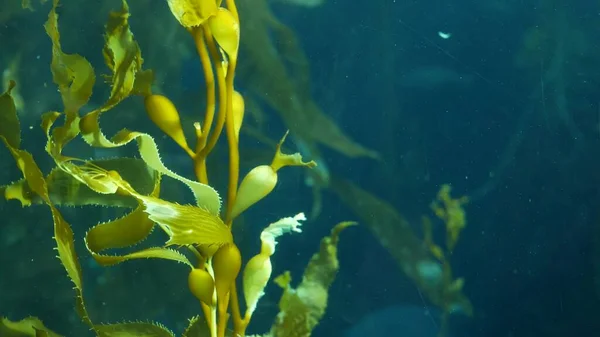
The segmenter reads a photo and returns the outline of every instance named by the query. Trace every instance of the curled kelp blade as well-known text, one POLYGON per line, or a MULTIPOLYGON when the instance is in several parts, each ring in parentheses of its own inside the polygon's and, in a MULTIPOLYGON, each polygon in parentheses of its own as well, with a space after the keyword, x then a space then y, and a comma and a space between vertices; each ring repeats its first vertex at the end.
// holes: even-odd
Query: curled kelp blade
POLYGON ((285 290, 279 302, 280 311, 271 329, 270 336, 276 337, 299 336, 310 336, 313 330, 324 315, 327 305, 328 291, 335 278, 339 269, 339 262, 337 256, 337 246, 339 239, 339 235, 345 228, 357 224, 353 222, 341 222, 333 228, 330 235, 322 239, 319 251, 313 255, 303 274, 302 283, 295 289, 291 287, 291 277, 289 271, 276 278, 275 282, 285 290))
POLYGON ((126 322, 128 323, 106 324, 95 325, 94 329, 98 337, 176 337, 172 332, 160 323, 132 322, 126 322))
POLYGON ((194 195, 197 205, 207 210, 213 215, 218 216, 220 211, 221 204, 221 200, 216 190, 208 185, 193 181, 181 176, 170 170, 163 164, 156 144, 153 138, 148 134, 126 130, 122 130, 110 139, 107 139, 101 131, 98 124, 98 115, 91 115, 89 120, 84 118, 84 122, 94 122, 90 124, 82 127, 82 136, 90 145, 100 147, 117 147, 125 145, 134 140, 137 141, 139 153, 141 157, 149 167, 161 173, 174 179, 178 180, 188 186, 194 195))
POLYGON ((147 215, 144 211, 143 207, 139 207, 132 212, 120 218, 107 222, 98 224, 90 229, 85 236, 85 241, 88 249, 95 258, 98 253, 108 249, 125 248, 136 244, 144 240, 151 233, 154 226, 154 222, 148 219, 147 215))
POLYGON ((0 336, 5 337, 62 337, 60 335, 47 328, 40 319, 33 317, 28 317, 18 321, 12 321, 7 318, 0 318, 0 336))
POLYGON ((110 97, 104 107, 108 109, 117 104, 123 99, 127 97, 131 94, 149 94, 153 78, 152 70, 142 70, 143 61, 140 48, 131 31, 128 21, 130 15, 127 1, 123 0, 121 11, 111 11, 106 25, 105 44, 103 51, 105 62, 113 74, 109 78, 111 86, 111 92, 110 97))
MULTIPOLYGON (((101 265, 106 266, 118 264, 129 260, 145 258, 158 258, 176 261, 187 265, 191 268, 194 268, 185 255, 171 249, 159 247, 153 247, 144 249, 131 253, 123 255, 113 255, 101 254, 101 252, 111 249, 129 247, 139 243, 145 239, 151 233, 155 223, 149 219, 142 203, 138 201, 138 207, 132 212, 120 218, 94 226, 86 233, 85 238, 86 247, 96 261, 101 265)), ((156 178, 154 189, 149 195, 155 197, 159 195, 160 185, 160 179, 156 178)))

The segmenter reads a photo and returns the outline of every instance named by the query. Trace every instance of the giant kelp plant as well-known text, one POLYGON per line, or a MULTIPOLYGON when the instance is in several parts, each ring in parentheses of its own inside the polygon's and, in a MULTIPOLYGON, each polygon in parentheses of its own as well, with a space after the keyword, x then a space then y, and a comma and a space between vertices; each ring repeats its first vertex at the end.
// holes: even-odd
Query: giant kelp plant
MULTIPOLYGON (((55 168, 45 176, 31 154, 21 148, 21 130, 12 93, 16 83, 11 81, 8 89, 0 98, 0 137, 14 158, 25 178, 2 188, 5 199, 17 199, 25 206, 42 203, 51 209, 58 257, 75 286, 76 310, 83 321, 99 336, 173 336, 171 331, 159 324, 140 323, 98 324, 88 313, 84 299, 82 270, 75 249, 73 232, 57 208, 62 204, 75 205, 88 204, 133 207, 132 211, 123 217, 94 226, 85 234, 85 246, 99 265, 108 266, 135 259, 158 258, 179 262, 189 267, 188 283, 191 294, 199 300, 203 318, 193 317, 184 335, 243 336, 272 273, 270 258, 275 252, 278 237, 285 233, 300 232, 301 221, 306 220, 303 213, 274 222, 261 231, 261 251, 249 260, 242 273, 242 256, 235 243, 231 229, 234 221, 240 214, 272 192, 278 180, 278 171, 285 166, 315 167, 315 162, 304 162, 298 153, 291 155, 282 153, 281 147, 286 137, 281 140, 271 163, 255 167, 239 183, 239 133, 243 123, 244 99, 233 87, 240 36, 238 11, 235 2, 170 0, 168 4, 174 16, 192 37, 203 66, 207 95, 203 123, 195 123, 196 141, 191 147, 183 133, 179 114, 175 106, 167 97, 152 93, 153 71, 143 69, 143 58, 129 26, 129 6, 124 0, 120 11, 111 12, 107 23, 103 56, 109 70, 110 95, 103 105, 85 114, 79 113, 91 97, 96 78, 92 65, 83 56, 62 52, 57 13, 58 0, 54 0, 45 28, 52 42, 51 72, 62 98, 64 110, 43 114, 41 126, 47 138, 45 149, 55 163, 55 168), (197 180, 190 180, 168 169, 163 163, 153 137, 148 134, 124 129, 109 138, 101 130, 100 117, 132 95, 142 96, 149 119, 189 155, 197 180), (210 184, 206 162, 223 132, 227 141, 229 157, 229 179, 225 209, 221 210, 221 196, 210 184), (135 142, 141 159, 125 158, 91 161, 65 155, 63 151, 78 136, 92 147, 116 148, 135 142), (189 187, 196 200, 196 205, 182 205, 159 198, 162 176, 177 180, 189 187), (156 225, 169 236, 165 246, 142 249, 125 255, 107 255, 106 250, 133 246, 146 238, 156 225), (236 281, 241 274, 243 289, 238 290, 236 281), (241 311, 241 296, 245 299, 245 311, 241 311)), ((336 249, 339 232, 353 223, 341 222, 322 242, 320 251, 313 256, 298 287, 291 288, 289 273, 277 279, 284 290, 279 313, 268 336, 308 336, 324 314, 327 303, 327 291, 338 269, 336 249)), ((2 336, 57 336, 35 317, 16 322, 3 319, 0 323, 2 336)))
MULTIPOLYGON (((347 156, 379 158, 379 154, 352 141, 326 114, 322 113, 310 95, 308 63, 291 30, 275 18, 265 1, 240 2, 240 15, 234 0, 168 0, 171 12, 192 40, 202 65, 206 94, 206 103, 201 122, 194 123, 195 139, 191 145, 183 130, 190 116, 180 115, 174 103, 165 96, 157 94, 153 71, 143 68, 142 54, 129 25, 129 5, 123 0, 121 10, 111 12, 106 27, 103 56, 110 73, 106 77, 110 85, 110 96, 96 109, 89 104, 97 76, 90 62, 80 55, 63 53, 58 26, 58 0, 54 0, 45 28, 52 42, 51 72, 62 98, 63 111, 50 111, 42 116, 42 128, 46 136, 46 151, 56 166, 47 175, 43 174, 31 154, 21 148, 21 132, 17 112, 17 84, 9 78, 5 92, 0 98, 0 137, 13 156, 24 178, 0 189, 6 199, 17 199, 25 206, 44 204, 50 208, 54 224, 54 236, 59 259, 75 285, 77 313, 97 336, 173 336, 172 332, 160 324, 140 323, 99 324, 84 300, 84 279, 75 249, 73 231, 58 209, 62 206, 94 205, 119 207, 130 210, 125 216, 91 227, 85 235, 85 248, 100 266, 110 266, 130 260, 152 258, 176 261, 189 268, 188 281, 190 292, 198 300, 202 314, 191 318, 183 336, 244 336, 272 273, 271 260, 279 235, 300 231, 303 213, 274 222, 260 233, 261 250, 242 267, 242 255, 235 244, 231 226, 241 222, 240 214, 275 190, 280 169, 286 166, 302 166, 318 178, 313 188, 331 188, 353 209, 430 301, 442 308, 446 318, 454 311, 472 312, 471 304, 462 291, 464 281, 453 277, 448 259, 466 222, 462 206, 466 200, 450 198, 449 187, 444 186, 431 208, 446 226, 448 240, 444 249, 433 243, 430 220, 424 219, 425 240, 418 238, 407 221, 388 204, 351 183, 330 175, 326 168, 311 171, 317 164, 313 161, 304 161, 299 153, 285 155, 283 148, 287 133, 279 142, 268 139, 261 128, 244 123, 245 106, 255 107, 262 103, 278 113, 303 151, 321 164, 317 145, 326 145, 347 156), (124 129, 108 138, 101 129, 101 116, 122 110, 120 103, 132 95, 142 97, 148 118, 186 154, 196 177, 192 180, 167 168, 161 158, 155 135, 124 129), (240 182, 240 132, 262 138, 273 145, 275 152, 271 163, 254 167, 240 182), (127 145, 137 146, 140 159, 120 157, 103 160, 86 160, 67 154, 78 138, 92 147, 117 150, 127 145), (196 205, 182 205, 166 199, 160 188, 175 181, 189 187, 195 199, 196 205), (164 246, 141 249, 137 245, 146 239, 156 226, 169 237, 164 246), (225 208, 217 191, 218 168, 229 165, 225 208), (215 154, 220 138, 227 143, 228 162, 220 160, 215 154), (267 53, 263 50, 275 50, 272 34, 285 37, 286 44, 277 52, 267 53), (250 87, 243 97, 234 87, 236 74, 250 87), (238 71, 238 50, 245 51, 238 71), (122 254, 120 248, 135 249, 122 254)), ((274 280, 283 290, 278 314, 267 336, 309 336, 325 312, 329 288, 339 267, 336 248, 340 232, 353 222, 341 222, 321 243, 320 249, 311 259, 298 286, 292 288, 290 273, 285 273, 274 280)), ((35 317, 16 322, 4 318, 0 323, 0 336, 56 336, 35 317)), ((317 215, 321 204, 316 202, 312 213, 317 215)))

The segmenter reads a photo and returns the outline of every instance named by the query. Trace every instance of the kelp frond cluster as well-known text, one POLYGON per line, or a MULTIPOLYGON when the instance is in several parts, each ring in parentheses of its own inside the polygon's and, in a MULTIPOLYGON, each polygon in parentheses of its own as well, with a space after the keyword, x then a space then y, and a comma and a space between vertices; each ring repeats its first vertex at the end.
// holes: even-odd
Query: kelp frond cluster
MULTIPOLYGON (((5 72, 4 92, 0 97, 0 139, 12 156, 24 178, 0 188, 5 200, 17 200, 24 206, 45 205, 50 209, 58 258, 75 287, 75 308, 84 323, 98 336, 175 336, 168 328, 158 323, 128 322, 112 324, 99 323, 88 311, 84 295, 84 279, 71 226, 61 215, 61 206, 117 206, 126 210, 121 217, 97 224, 88 229, 83 239, 87 252, 99 266, 110 266, 133 260, 153 258, 174 261, 185 268, 190 297, 198 302, 198 315, 191 317, 183 336, 245 336, 268 283, 274 280, 284 291, 271 330, 262 336, 284 337, 309 336, 326 311, 329 290, 338 270, 337 247, 340 233, 354 222, 340 222, 321 242, 320 249, 311 258, 298 285, 293 286, 290 271, 273 278, 272 260, 280 235, 302 233, 302 223, 308 219, 303 212, 272 222, 260 234, 260 250, 253 256, 243 256, 235 242, 232 227, 242 214, 274 191, 285 166, 300 166, 311 179, 315 199, 310 216, 315 218, 321 210, 320 189, 330 188, 358 215, 382 246, 394 257, 399 267, 431 302, 443 310, 442 335, 446 329, 447 317, 454 312, 472 313, 471 303, 463 293, 464 280, 453 276, 449 260, 466 224, 465 205, 469 199, 451 197, 449 185, 443 185, 430 208, 446 230, 446 245, 439 245, 433 241, 432 219, 423 217, 424 238, 418 238, 409 222, 386 202, 328 171, 318 149, 322 144, 348 157, 364 157, 380 160, 380 154, 351 140, 318 106, 311 96, 308 62, 291 29, 278 20, 270 10, 266 0, 239 2, 242 20, 234 0, 167 0, 168 8, 193 43, 202 68, 206 101, 198 122, 189 122, 189 113, 181 116, 175 102, 155 91, 153 71, 145 68, 141 50, 129 26, 130 10, 125 0, 119 10, 111 12, 106 23, 102 56, 110 73, 101 75, 108 83, 110 90, 103 103, 91 110, 89 102, 98 78, 93 65, 83 56, 63 51, 56 10, 60 0, 54 0, 44 28, 52 44, 51 74, 61 96, 63 109, 42 114, 41 127, 45 137, 44 148, 55 166, 48 172, 42 172, 31 153, 22 148, 20 122, 16 111, 23 105, 11 72, 5 72), (160 131, 159 135, 124 129, 108 136, 102 129, 102 115, 119 113, 121 103, 132 96, 141 97, 146 116, 160 131), (240 177, 240 136, 243 132, 271 145, 275 151, 271 159, 240 177), (309 162, 299 153, 288 154, 284 145, 288 132, 278 142, 267 137, 261 128, 260 103, 278 113, 303 154, 312 157, 309 162), (127 145, 135 146, 138 158, 119 157, 90 161, 66 153, 77 138, 93 148, 117 150, 127 145), (181 150, 194 172, 193 180, 165 166, 155 138, 160 136, 169 137, 181 150), (161 195, 161 188, 167 181, 187 187, 195 199, 192 204, 179 204, 161 195), (218 191, 214 182, 215 172, 206 164, 214 159, 227 173, 227 191, 218 191), (151 247, 140 245, 156 228, 167 236, 163 244, 151 247), (219 140, 226 141, 228 160, 222 162, 215 154, 219 140), (236 73, 241 74, 248 89, 243 97, 235 88, 236 73), (257 124, 243 123, 247 105, 257 124), (193 127, 195 139, 184 133, 184 126, 193 127), (276 49, 274 37, 284 42, 276 49), (244 50, 244 59, 238 60, 239 50, 244 50)), ((0 322, 0 336, 59 336, 34 316, 16 322, 3 318, 0 322)))
MULTIPOLYGON (((192 38, 203 67, 207 97, 202 123, 194 123, 196 139, 191 146, 184 134, 179 113, 174 103, 166 97, 152 92, 153 71, 145 69, 141 51, 129 26, 130 9, 124 0, 120 10, 111 12, 107 21, 103 56, 110 73, 105 76, 110 86, 110 94, 101 106, 82 115, 82 109, 89 102, 97 77, 92 64, 79 54, 67 54, 62 48, 56 9, 60 1, 55 0, 44 28, 52 43, 51 73, 62 97, 63 111, 49 111, 42 116, 41 127, 46 136, 45 150, 56 166, 50 173, 44 174, 30 153, 21 148, 21 130, 12 93, 16 85, 13 80, 0 98, 0 139, 12 155, 24 178, 1 188, 6 199, 19 200, 24 207, 44 203, 50 210, 54 225, 54 236, 59 259, 75 287, 75 309, 83 321, 97 336, 173 336, 172 332, 161 324, 136 322, 100 325, 88 312, 83 294, 84 286, 82 270, 75 248, 75 238, 70 225, 62 216, 59 207, 66 205, 89 205, 125 207, 131 209, 125 216, 91 227, 85 235, 85 246, 98 265, 109 266, 136 259, 158 258, 179 262, 189 268, 188 281, 190 292, 199 302, 202 315, 191 318, 183 336, 207 336, 244 335, 272 273, 271 257, 276 251, 277 238, 286 233, 301 232, 301 222, 306 220, 304 213, 282 218, 266 227, 260 235, 262 249, 243 266, 241 254, 235 243, 231 228, 238 216, 272 192, 278 181, 279 169, 288 166, 314 167, 316 163, 304 161, 300 154, 282 153, 283 137, 271 162, 254 168, 239 182, 239 133, 243 126, 244 99, 234 86, 240 39, 239 15, 234 0, 169 0, 168 5, 175 17, 192 38), (101 115, 112 112, 129 96, 141 96, 149 119, 188 155, 197 180, 185 178, 165 166, 153 136, 145 133, 124 129, 109 137, 101 129, 101 115), (222 135, 227 139, 229 158, 229 178, 224 210, 220 193, 211 186, 206 162, 222 135), (139 159, 121 157, 108 160, 87 160, 65 155, 64 150, 77 137, 96 148, 118 148, 131 143, 137 145, 139 159), (190 188, 196 204, 182 205, 160 197, 161 179, 173 179, 190 188), (147 237, 157 225, 169 238, 162 246, 143 248, 125 255, 110 254, 110 250, 137 245, 147 237), (236 281, 241 273, 243 290, 238 290, 236 281), (242 297, 245 301, 246 312, 241 311, 242 297), (191 260, 184 251, 193 252, 191 260)), ((284 290, 279 313, 269 336, 308 336, 323 314, 327 304, 327 291, 338 269, 336 248, 340 231, 353 223, 343 222, 333 229, 331 236, 323 239, 320 251, 313 256, 297 289, 293 291, 289 282, 278 279, 284 290)), ((58 336, 36 318, 30 317, 17 322, 1 319, 0 330, 1 336, 58 336)))

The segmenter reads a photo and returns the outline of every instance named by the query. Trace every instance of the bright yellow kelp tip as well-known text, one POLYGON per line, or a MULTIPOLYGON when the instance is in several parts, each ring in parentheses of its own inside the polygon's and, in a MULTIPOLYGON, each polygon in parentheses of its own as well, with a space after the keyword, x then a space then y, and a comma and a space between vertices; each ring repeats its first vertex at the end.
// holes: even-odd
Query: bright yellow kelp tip
POLYGON ((244 269, 243 282, 244 294, 247 306, 246 319, 249 319, 255 310, 259 300, 264 294, 264 290, 270 278, 272 271, 272 267, 270 258, 275 252, 275 248, 277 243, 276 239, 283 234, 295 232, 298 233, 302 232, 300 221, 306 221, 305 213, 300 213, 292 217, 283 218, 265 228, 260 235, 261 243, 261 249, 260 253, 251 258, 244 269))
POLYGON ((216 0, 168 0, 167 2, 172 13, 183 27, 190 28, 202 25, 210 17, 216 15, 219 7, 216 0))

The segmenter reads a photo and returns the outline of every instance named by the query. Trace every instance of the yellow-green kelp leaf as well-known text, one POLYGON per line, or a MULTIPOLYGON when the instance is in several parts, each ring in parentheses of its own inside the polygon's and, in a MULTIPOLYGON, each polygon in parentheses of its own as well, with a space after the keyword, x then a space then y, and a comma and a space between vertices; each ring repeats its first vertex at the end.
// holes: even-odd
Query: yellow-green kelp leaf
POLYGON ((221 246, 234 241, 230 230, 219 217, 212 214, 207 210, 200 207, 189 205, 181 205, 169 202, 156 198, 141 197, 145 207, 145 211, 149 216, 149 218, 161 226, 170 237, 166 245, 188 245, 192 244, 205 245, 216 245, 221 246))
POLYGON ((35 317, 28 317, 15 322, 9 320, 8 318, 0 318, 0 336, 5 337, 61 337, 60 335, 47 328, 42 322, 42 321, 35 317))
POLYGON ((105 109, 109 109, 131 94, 132 92, 146 95, 150 94, 150 87, 153 78, 150 71, 139 78, 138 73, 142 72, 142 68, 143 60, 139 46, 132 33, 129 26, 128 19, 130 15, 127 2, 123 0, 121 11, 111 11, 106 25, 105 42, 103 53, 106 64, 112 72, 112 76, 109 76, 111 85, 111 92, 110 97, 105 105, 105 109), (135 92, 134 87, 139 92, 135 92))
MULTIPOLYGON (((45 178, 51 199, 56 206, 76 206, 93 205, 115 207, 135 208, 138 204, 136 199, 128 195, 98 193, 76 179, 70 174, 59 168, 54 168, 45 178)), ((149 168, 142 160, 134 158, 115 158, 109 159, 88 161, 90 165, 100 167, 108 171, 115 170, 137 191, 144 195, 151 194, 157 173, 149 168)), ((20 180, 9 185, 0 187, 0 195, 4 195, 7 200, 18 199, 24 207, 33 204, 43 204, 44 202, 39 196, 31 191, 25 180, 20 180)))
POLYGON ((92 326, 83 302, 82 291, 83 287, 82 282, 82 274, 81 269, 74 246, 73 232, 69 224, 63 218, 61 214, 51 201, 48 193, 48 189, 42 173, 30 153, 12 147, 7 141, 4 135, 0 134, 0 138, 10 151, 24 176, 30 189, 39 195, 50 208, 54 224, 54 238, 57 244, 58 257, 66 270, 69 277, 75 285, 76 297, 76 309, 83 321, 92 326))
POLYGON ((53 7, 49 14, 48 19, 45 25, 46 32, 52 41, 52 57, 51 68, 54 82, 58 85, 60 91, 67 116, 71 116, 77 114, 80 108, 87 103, 92 94, 92 90, 95 82, 95 76, 93 68, 89 62, 83 57, 77 54, 67 54, 62 51, 60 40, 60 34, 58 28, 58 14, 55 12, 60 0, 53 0, 53 7))
MULTIPOLYGON (((59 169, 54 169, 46 178, 51 198, 56 205, 67 205, 71 206, 92 205, 126 207, 136 208, 137 204, 136 200, 130 196, 117 194, 109 195, 97 193, 84 184, 73 178, 73 176, 59 169)), ((117 171, 121 177, 130 184, 132 188, 142 195, 147 195, 153 192, 155 182, 158 177, 158 173, 150 168, 139 158, 121 158, 95 160, 89 161, 88 164, 93 167, 98 167, 107 171, 117 171)))
POLYGON ((83 321, 92 326, 83 302, 82 293, 82 281, 81 270, 74 246, 73 232, 69 224, 63 218, 61 214, 50 199, 47 184, 41 171, 30 153, 13 146, 6 137, 9 135, 0 130, 0 138, 11 153, 18 167, 22 173, 30 191, 38 195, 50 208, 54 224, 54 238, 57 244, 58 257, 67 272, 69 277, 75 285, 76 297, 76 309, 83 321))
POLYGON ((271 337, 308 337, 324 315, 327 305, 329 287, 331 286, 339 269, 339 262, 337 256, 337 247, 340 232, 346 228, 357 223, 351 222, 341 222, 332 229, 331 235, 322 239, 319 252, 313 255, 305 271, 300 285, 295 289, 290 286, 291 277, 288 272, 275 281, 285 289, 279 303, 280 311, 271 330, 271 337))
MULTIPOLYGON (((108 249, 123 248, 128 247, 136 244, 142 241, 151 233, 154 226, 153 221, 149 220, 142 206, 138 206, 134 211, 120 218, 94 226, 85 234, 85 241, 88 249, 100 264, 105 265, 108 264, 103 262, 102 256, 97 253, 108 249)), ((158 181, 156 187, 152 194, 157 196, 160 183, 158 181)))
POLYGON ((16 107, 13 99, 10 94, 12 89, 17 85, 14 81, 10 81, 7 91, 0 95, 0 134, 4 135, 8 143, 15 148, 19 148, 21 140, 20 129, 20 123, 17 116, 16 107))
POLYGON ((101 324, 94 327, 98 337, 174 337, 175 335, 169 329, 158 323, 132 322, 127 323, 122 323, 105 325, 101 324))
POLYGON ((76 54, 67 54, 62 51, 58 26, 58 16, 56 9, 60 0, 53 0, 53 6, 44 25, 47 34, 50 38, 52 43, 52 53, 51 70, 53 77, 53 81, 57 85, 63 101, 65 118, 64 125, 54 129, 54 136, 58 154, 67 143, 78 135, 79 131, 79 111, 89 100, 91 96, 96 77, 92 65, 83 56, 76 54))

